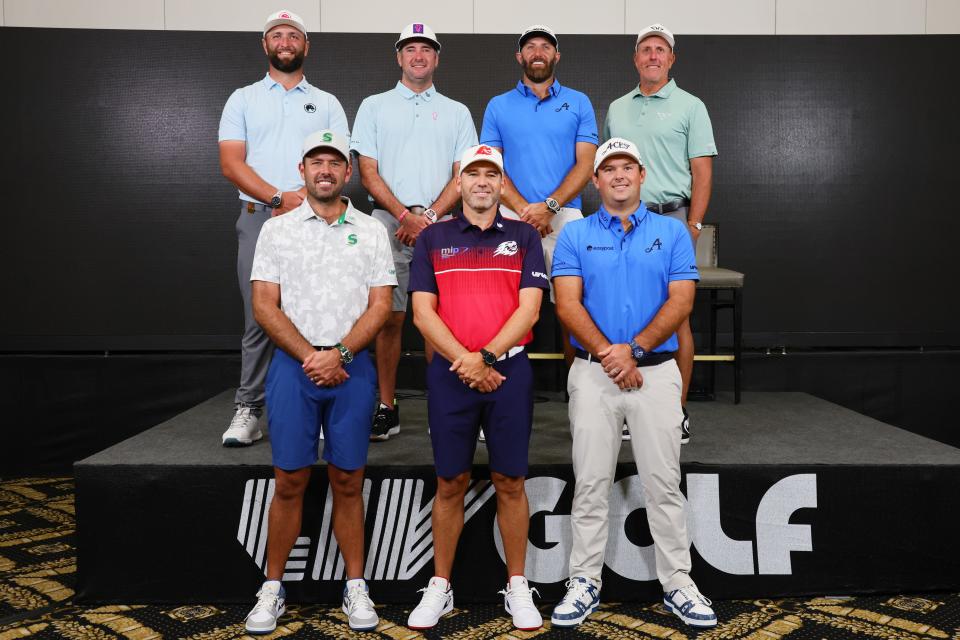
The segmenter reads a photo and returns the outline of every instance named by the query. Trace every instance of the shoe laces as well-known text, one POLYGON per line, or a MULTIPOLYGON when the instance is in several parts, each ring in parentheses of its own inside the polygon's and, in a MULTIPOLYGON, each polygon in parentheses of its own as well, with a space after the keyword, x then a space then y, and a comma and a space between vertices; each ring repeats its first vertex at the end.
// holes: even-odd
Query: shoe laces
POLYGON ((565 586, 568 590, 562 599, 561 603, 565 603, 569 604, 579 600, 586 594, 592 585, 588 580, 570 579, 565 584, 565 586))
POLYGON ((531 588, 528 584, 524 584, 511 588, 508 584, 505 589, 498 592, 500 594, 510 598, 515 601, 520 600, 522 604, 529 604, 531 607, 534 606, 532 596, 534 593, 539 597, 541 596, 536 588, 531 588))
POLYGON ((374 610, 374 604, 370 598, 368 590, 361 586, 357 585, 348 589, 347 596, 348 609, 349 613, 355 613, 358 609, 367 610, 374 610))
POLYGON ((688 585, 678 589, 681 595, 685 597, 688 601, 700 602, 708 606, 712 606, 712 601, 701 594, 695 585, 688 585))
POLYGON ((229 428, 238 428, 243 427, 246 422, 250 419, 253 414, 253 409, 250 407, 241 406, 237 410, 231 421, 229 428))
POLYGON ((281 596, 279 591, 276 593, 262 589, 257 594, 258 600, 250 614, 265 612, 270 613, 271 615, 275 614, 278 602, 280 600, 281 596))
POLYGON ((424 588, 420 589, 419 592, 424 594, 422 604, 425 603, 429 604, 433 608, 443 608, 448 597, 449 591, 442 589, 438 586, 431 584, 424 588))

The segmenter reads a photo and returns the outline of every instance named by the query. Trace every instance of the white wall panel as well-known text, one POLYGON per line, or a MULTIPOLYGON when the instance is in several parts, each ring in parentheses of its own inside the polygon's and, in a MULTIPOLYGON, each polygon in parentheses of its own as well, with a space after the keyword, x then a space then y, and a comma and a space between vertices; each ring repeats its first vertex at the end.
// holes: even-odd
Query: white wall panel
POLYGON ((5 26, 4 15, 4 0, 0 0, 0 26, 5 26))
POLYGON ((530 2, 523 0, 474 0, 475 33, 520 33, 531 24, 544 24, 552 28, 561 38, 563 34, 624 34, 625 3, 634 0, 560 0, 550 3, 530 2))
POLYGON ((661 23, 678 36, 682 34, 739 35, 774 35, 776 26, 776 0, 686 0, 670 3, 664 2, 656 3, 637 0, 626 0, 626 21, 627 33, 637 34, 642 28, 654 23, 661 23))
POLYGON ((927 0, 926 25, 926 33, 931 34, 960 34, 960 0, 927 0))
POLYGON ((163 0, 97 0, 89 2, 81 2, 74 0, 4 0, 4 26, 33 27, 164 30, 163 7, 163 0))
POLYGON ((321 28, 319 0, 244 0, 240 2, 233 2, 229 0, 205 0, 201 3, 194 0, 165 0, 166 28, 172 30, 239 31, 261 31, 267 16, 281 8, 289 10, 299 15, 304 21, 309 32, 319 32, 321 28))
POLYGON ((925 32, 925 0, 777 0, 777 35, 908 34, 921 34, 925 32))
POLYGON ((323 31, 332 32, 356 32, 399 33, 405 25, 416 20, 426 23, 438 34, 439 39, 443 33, 470 33, 474 31, 473 18, 473 3, 466 0, 454 0, 414 3, 395 0, 321 0, 321 22, 323 31))

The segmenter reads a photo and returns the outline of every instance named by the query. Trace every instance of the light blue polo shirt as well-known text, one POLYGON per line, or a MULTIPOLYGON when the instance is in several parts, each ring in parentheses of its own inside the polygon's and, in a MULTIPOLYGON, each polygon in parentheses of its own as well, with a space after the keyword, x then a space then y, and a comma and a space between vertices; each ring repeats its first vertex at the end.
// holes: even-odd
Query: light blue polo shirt
MULTIPOLYGON (((224 107, 219 128, 219 141, 237 140, 246 142, 246 163, 265 181, 283 191, 298 190, 303 184, 298 168, 303 141, 309 134, 322 129, 330 129, 349 138, 347 118, 343 109, 336 97, 309 84, 305 78, 295 87, 288 91, 267 73, 262 80, 234 91, 224 107)), ((240 200, 256 202, 260 201, 240 191, 240 200)))
POLYGON ((453 163, 459 160, 466 149, 477 144, 476 130, 468 107, 437 92, 434 85, 418 94, 398 81, 396 87, 386 92, 367 97, 361 104, 356 117, 350 146, 352 151, 377 161, 379 174, 397 199, 406 206, 418 206, 430 207, 453 176, 453 163))
MULTIPOLYGON (((583 279, 583 304, 598 329, 613 343, 627 343, 650 323, 668 297, 668 283, 677 280, 700 280, 692 244, 685 226, 676 219, 648 212, 643 202, 630 217, 633 228, 625 235, 618 217, 609 215, 602 206, 594 215, 570 222, 561 231, 553 257, 552 276, 577 276, 583 279)), ((662 344, 654 348, 654 352, 677 351, 678 345, 675 333, 662 344)), ((578 348, 583 348, 572 335, 571 342, 578 348)))
MULTIPOLYGON (((491 99, 486 108, 480 137, 481 143, 502 148, 506 172, 521 195, 530 203, 542 202, 552 194, 563 181, 576 162, 576 142, 599 144, 598 129, 592 104, 585 94, 561 85, 555 79, 546 98, 541 100, 521 80, 514 89, 491 99)), ((581 209, 580 194, 564 206, 581 209)))

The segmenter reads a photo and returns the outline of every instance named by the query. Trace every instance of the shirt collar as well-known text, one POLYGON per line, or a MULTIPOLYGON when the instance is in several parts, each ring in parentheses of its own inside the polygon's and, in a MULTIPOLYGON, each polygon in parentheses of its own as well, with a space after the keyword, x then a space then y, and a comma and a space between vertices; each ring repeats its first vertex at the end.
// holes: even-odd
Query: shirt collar
MULTIPOLYGON (((263 80, 264 85, 268 91, 273 89, 275 85, 282 90, 285 91, 287 90, 278 82, 271 77, 268 70, 263 80)), ((302 92, 307 92, 310 86, 306 79, 305 75, 298 84, 292 90, 298 90, 302 92)))
POLYGON ((406 86, 401 81, 397 81, 396 89, 404 99, 410 99, 414 97, 421 97, 426 101, 430 101, 436 92, 434 85, 432 84, 422 92, 418 93, 406 86))
MULTIPOLYGON (((336 221, 331 226, 335 226, 346 223, 352 224, 356 224, 356 219, 357 211, 353 206, 349 198, 341 196, 341 201, 346 203, 346 209, 336 221)), ((298 211, 298 218, 302 221, 308 221, 312 219, 321 220, 313 210, 308 201, 304 199, 300 206, 296 211, 298 211)))
POLYGON ((640 97, 650 97, 669 98, 672 93, 677 87, 675 80, 671 78, 666 85, 653 94, 646 96, 642 94, 639 88, 639 85, 635 88, 631 94, 633 98, 640 97))
MULTIPOLYGON (((521 93, 524 97, 531 96, 537 97, 524 82, 522 78, 518 82, 517 87, 517 91, 521 93)), ((562 88, 556 76, 549 89, 551 97, 557 97, 559 94, 562 88)))
MULTIPOLYGON (((454 219, 459 226, 460 231, 463 232, 471 228, 479 228, 472 224, 462 213, 454 218, 454 219)), ((503 218, 498 207, 493 224, 486 231, 494 230, 505 234, 503 222, 503 218)))
MULTIPOLYGON (((647 206, 641 201, 636 211, 629 216, 631 223, 634 228, 638 227, 648 214, 647 206)), ((606 211, 605 207, 601 204, 597 212, 598 219, 601 225, 605 228, 609 228, 614 217, 606 211)))

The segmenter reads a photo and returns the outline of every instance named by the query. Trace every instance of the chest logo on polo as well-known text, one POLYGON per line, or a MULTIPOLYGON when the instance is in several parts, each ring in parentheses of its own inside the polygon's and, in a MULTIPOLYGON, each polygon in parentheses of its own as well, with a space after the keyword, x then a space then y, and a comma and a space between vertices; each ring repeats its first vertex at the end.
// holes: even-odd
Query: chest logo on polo
POLYGON ((651 246, 645 249, 645 252, 648 253, 652 252, 655 248, 658 251, 662 249, 662 242, 658 237, 652 244, 651 246))
POLYGON ((514 241, 506 241, 501 243, 500 243, 493 253, 494 256, 511 256, 516 254, 518 250, 518 244, 514 241))
POLYGON ((568 103, 564 102, 562 105, 555 109, 555 112, 559 112, 562 110, 569 110, 570 106, 568 103))
POLYGON ((314 104, 310 103, 305 103, 303 109, 308 113, 314 113, 317 111, 317 107, 314 104))
POLYGON ((664 120, 672 116, 672 113, 668 112, 657 112, 657 116, 660 120, 664 120))
POLYGON ((469 247, 448 247, 444 248, 441 248, 441 259, 451 258, 461 253, 466 253, 469 249, 469 247))
POLYGON ((349 234, 347 237, 347 245, 350 246, 356 245, 358 243, 358 239, 356 234, 349 234))
POLYGON ((595 251, 612 251, 616 248, 613 246, 601 246, 587 245, 586 249, 588 252, 595 251))

